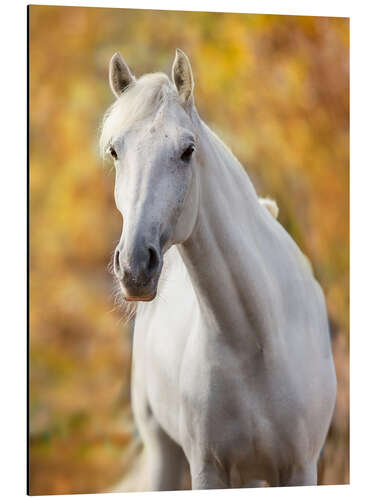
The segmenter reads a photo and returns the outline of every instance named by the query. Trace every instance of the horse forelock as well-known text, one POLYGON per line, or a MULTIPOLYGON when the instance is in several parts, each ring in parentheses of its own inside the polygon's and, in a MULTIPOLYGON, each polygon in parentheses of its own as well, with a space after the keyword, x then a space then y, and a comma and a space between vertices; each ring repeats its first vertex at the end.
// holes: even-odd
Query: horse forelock
POLYGON ((163 73, 145 74, 135 82, 129 85, 121 95, 109 108, 105 114, 103 119, 100 138, 99 142, 101 155, 104 156, 109 145, 114 140, 127 130, 131 128, 135 123, 140 122, 149 116, 155 115, 158 111, 168 100, 177 99, 177 92, 167 75, 163 73))

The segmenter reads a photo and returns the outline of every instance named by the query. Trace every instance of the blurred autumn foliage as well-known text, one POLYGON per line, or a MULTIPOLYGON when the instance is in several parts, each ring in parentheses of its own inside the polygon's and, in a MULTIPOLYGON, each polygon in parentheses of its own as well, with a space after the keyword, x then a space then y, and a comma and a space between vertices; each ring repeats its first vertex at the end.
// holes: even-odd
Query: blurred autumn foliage
POLYGON ((349 19, 309 17, 33 6, 29 7, 30 172, 30 422, 30 493, 35 494, 89 493, 107 489, 127 473, 138 453, 129 404, 130 335, 112 301, 112 280, 106 268, 123 223, 113 204, 113 173, 98 158, 97 138, 102 115, 112 99, 107 80, 108 61, 113 53, 120 50, 136 75, 159 70, 169 73, 176 46, 181 48, 190 56, 196 81, 195 101, 202 118, 216 130, 245 166, 259 194, 274 197, 280 206, 280 220, 312 262, 317 277, 324 289, 328 304, 339 387, 336 411, 320 468, 320 484, 348 483, 349 477, 348 425, 349 277, 349 19))

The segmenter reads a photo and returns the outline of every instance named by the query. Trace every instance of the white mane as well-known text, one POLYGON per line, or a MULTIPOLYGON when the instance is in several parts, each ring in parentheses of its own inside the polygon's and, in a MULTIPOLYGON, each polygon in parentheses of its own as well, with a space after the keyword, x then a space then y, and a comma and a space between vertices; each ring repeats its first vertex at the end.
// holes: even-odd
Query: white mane
POLYGON ((110 107, 105 114, 102 125, 100 138, 99 142, 101 155, 104 156, 109 145, 117 137, 136 122, 141 121, 148 116, 157 112, 161 105, 171 98, 177 99, 177 93, 175 88, 167 76, 163 73, 145 74, 134 83, 130 84, 122 94, 110 107))

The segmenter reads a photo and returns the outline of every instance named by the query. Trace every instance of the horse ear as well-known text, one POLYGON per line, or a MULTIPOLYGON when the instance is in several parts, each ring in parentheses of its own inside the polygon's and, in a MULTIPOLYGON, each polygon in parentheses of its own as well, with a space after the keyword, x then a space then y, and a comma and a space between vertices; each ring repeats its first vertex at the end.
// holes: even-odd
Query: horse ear
POLYGON ((172 75, 173 81, 177 89, 179 95, 182 102, 185 103, 193 96, 194 82, 191 66, 188 58, 181 49, 176 49, 176 53, 172 69, 172 75))
POLYGON ((109 80, 112 91, 116 97, 119 97, 126 88, 133 82, 135 82, 135 78, 132 74, 126 63, 120 54, 121 53, 115 53, 112 57, 110 62, 109 69, 109 80))

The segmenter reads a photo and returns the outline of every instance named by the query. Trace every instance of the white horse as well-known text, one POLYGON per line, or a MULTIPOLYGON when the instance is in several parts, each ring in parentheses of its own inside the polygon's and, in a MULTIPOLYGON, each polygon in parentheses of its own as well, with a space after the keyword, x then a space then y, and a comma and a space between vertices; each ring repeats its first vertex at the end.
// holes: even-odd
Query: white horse
POLYGON ((324 444, 335 404, 336 382, 324 296, 297 244, 258 199, 253 186, 243 168, 230 151, 199 117, 193 99, 193 75, 187 56, 178 49, 172 69, 172 80, 160 73, 146 75, 136 80, 120 55, 115 53, 110 64, 110 85, 117 99, 104 117, 100 147, 113 157, 116 171, 115 202, 123 217, 122 235, 114 256, 114 270, 126 301, 138 303, 133 342, 132 405, 137 424, 147 452, 151 490, 180 489, 182 471, 189 464, 192 489, 239 487, 261 480, 272 486, 317 484, 317 460, 324 444))

